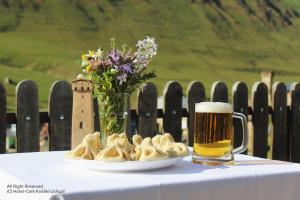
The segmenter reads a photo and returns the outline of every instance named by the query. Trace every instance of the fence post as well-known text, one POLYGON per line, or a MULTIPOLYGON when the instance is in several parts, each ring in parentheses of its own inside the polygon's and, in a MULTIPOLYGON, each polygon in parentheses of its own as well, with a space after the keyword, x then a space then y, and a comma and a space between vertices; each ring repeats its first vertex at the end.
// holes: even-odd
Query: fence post
POLYGON ((291 87, 291 97, 292 101, 291 102, 291 118, 292 124, 290 125, 291 127, 290 139, 291 143, 291 161, 294 162, 300 163, 300 83, 293 83, 291 87))
POLYGON ((253 113, 253 117, 252 118, 254 129, 254 140, 253 155, 258 157, 267 158, 268 144, 268 89, 266 85, 262 82, 255 82, 252 88, 253 113))
MULTIPOLYGON (((248 120, 248 89, 247 85, 244 82, 238 81, 236 82, 235 82, 232 88, 232 95, 234 111, 235 112, 243 113, 246 117, 248 120)), ((237 147, 241 145, 242 143, 243 135, 243 131, 242 126, 240 120, 235 119, 233 120, 234 130, 234 147, 237 147)), ((244 152, 242 153, 247 154, 247 150, 244 152)))
POLYGON ((182 96, 183 94, 181 85, 177 82, 173 81, 169 81, 165 86, 164 91, 164 114, 163 123, 164 131, 170 133, 174 137, 175 141, 179 142, 180 141, 182 140, 182 132, 181 128, 182 124, 182 96))
POLYGON ((57 81, 52 84, 50 91, 49 100, 49 117, 50 121, 49 126, 49 150, 51 151, 66 150, 70 150, 71 146, 71 137, 72 115, 72 90, 71 86, 68 82, 64 81, 57 81))
POLYGON ((273 140, 272 159, 278 160, 289 161, 289 138, 287 126, 287 89, 285 84, 281 82, 275 82, 272 87, 272 96, 273 104, 272 102, 273 113, 272 117, 273 127, 273 140))
POLYGON ((138 115, 138 134, 141 134, 143 138, 144 137, 153 137, 157 132, 157 90, 156 86, 152 83, 148 83, 139 91, 138 96, 138 111, 137 109, 138 115))
POLYGON ((0 154, 1 154, 5 153, 6 149, 6 127, 7 121, 6 106, 7 102, 6 101, 6 91, 2 83, 0 83, 0 154))
POLYGON ((36 83, 30 80, 24 80, 17 85, 16 90, 16 104, 17 126, 17 152, 34 152, 39 151, 39 131, 40 129, 39 112, 38 89, 36 83))
POLYGON ((126 130, 126 134, 129 140, 131 141, 132 137, 131 128, 131 120, 132 122, 131 117, 131 97, 129 97, 129 101, 127 103, 128 106, 127 115, 126 128, 125 132, 126 130))
POLYGON ((199 103, 205 100, 205 89, 202 83, 201 83, 197 81, 193 81, 188 85, 187 92, 188 110, 188 121, 189 139, 189 146, 193 146, 194 136, 194 128, 195 110, 195 103, 199 103))
POLYGON ((95 133, 96 131, 100 132, 100 124, 99 109, 98 100, 97 98, 93 98, 94 118, 94 129, 95 133))
POLYGON ((216 102, 228 102, 228 89, 225 83, 223 82, 217 81, 219 82, 215 82, 212 84, 211 91, 211 101, 216 102))

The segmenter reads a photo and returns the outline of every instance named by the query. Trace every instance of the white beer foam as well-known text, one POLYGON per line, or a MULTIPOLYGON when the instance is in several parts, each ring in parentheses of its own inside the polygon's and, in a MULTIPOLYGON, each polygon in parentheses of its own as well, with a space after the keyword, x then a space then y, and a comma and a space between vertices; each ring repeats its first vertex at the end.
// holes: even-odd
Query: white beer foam
POLYGON ((202 102, 200 103, 196 103, 195 106, 195 112, 202 113, 231 113, 233 112, 233 108, 231 104, 227 103, 219 102, 202 102))

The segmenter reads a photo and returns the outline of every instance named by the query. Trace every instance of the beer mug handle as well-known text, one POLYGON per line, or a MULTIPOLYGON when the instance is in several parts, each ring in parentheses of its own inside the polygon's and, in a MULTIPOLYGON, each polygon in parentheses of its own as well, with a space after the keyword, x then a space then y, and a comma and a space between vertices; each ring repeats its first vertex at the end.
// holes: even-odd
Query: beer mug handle
POLYGON ((243 136, 242 145, 234 149, 233 149, 232 153, 235 154, 244 152, 247 148, 248 144, 248 134, 247 123, 247 119, 245 115, 241 113, 233 112, 233 118, 235 118, 240 119, 242 124, 243 136))

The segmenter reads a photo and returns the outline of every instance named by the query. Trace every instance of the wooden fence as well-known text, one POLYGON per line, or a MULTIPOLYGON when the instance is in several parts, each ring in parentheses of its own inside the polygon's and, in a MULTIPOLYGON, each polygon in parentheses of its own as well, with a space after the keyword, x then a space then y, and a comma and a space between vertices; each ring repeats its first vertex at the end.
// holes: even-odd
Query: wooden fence
MULTIPOLYGON (((287 106, 287 89, 285 84, 281 82, 277 82, 273 85, 272 106, 268 106, 268 90, 266 85, 262 82, 257 82, 252 86, 251 106, 248 105, 248 88, 246 84, 242 82, 237 82, 233 85, 232 92, 232 103, 234 106, 234 111, 243 113, 252 120, 254 131, 254 138, 253 155, 259 157, 266 158, 268 149, 268 128, 269 118, 272 122, 274 132, 273 139, 272 158, 287 161, 300 162, 300 83, 293 83, 290 91, 291 97, 291 106, 287 106)), ((6 113, 6 91, 2 84, 0 84, 0 153, 5 153, 6 129, 6 124, 17 124, 17 152, 28 152, 39 151, 39 134, 40 124, 49 122, 49 150, 65 150, 70 149, 71 126, 72 104, 72 92, 70 84, 64 81, 58 81, 53 84, 50 90, 49 99, 49 112, 39 112, 38 99, 38 89, 36 83, 26 79, 18 84, 16 92, 16 113, 6 113)), ((190 147, 193 142, 194 104, 205 100, 205 89, 202 83, 197 81, 191 82, 188 87, 186 93, 188 104, 187 108, 182 108, 183 89, 178 82, 172 81, 167 83, 164 89, 164 102, 163 109, 157 109, 157 100, 158 94, 156 86, 152 83, 148 83, 138 95, 138 104, 137 109, 130 112, 131 120, 136 126, 137 132, 144 136, 154 136, 157 132, 157 118, 162 118, 164 131, 172 134, 177 141, 181 140, 182 128, 182 117, 188 117, 189 143, 190 147)), ((211 101, 228 102, 228 88, 224 82, 216 82, 211 86, 211 101)), ((242 138, 242 128, 238 122, 234 121, 235 133, 234 146, 238 146, 241 142, 242 138)), ((95 130, 99 130, 99 123, 95 123, 95 130)), ((95 119, 100 118, 95 112, 95 119)), ((97 107, 96 101, 94 102, 95 108, 97 107)))

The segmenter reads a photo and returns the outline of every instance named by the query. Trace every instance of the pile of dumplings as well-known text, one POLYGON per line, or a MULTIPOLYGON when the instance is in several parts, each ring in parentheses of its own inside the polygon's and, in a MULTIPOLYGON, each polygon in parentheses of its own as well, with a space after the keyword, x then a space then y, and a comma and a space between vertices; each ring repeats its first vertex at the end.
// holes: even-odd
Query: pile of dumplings
POLYGON ((157 135, 153 138, 147 137, 143 139, 140 135, 137 134, 132 137, 132 145, 129 141, 125 133, 119 134, 113 134, 107 137, 106 146, 103 146, 100 140, 100 132, 94 132, 96 133, 86 135, 80 144, 67 154, 68 157, 78 159, 82 159, 95 160, 115 162, 126 161, 147 161, 160 160, 175 157, 180 157, 187 156, 189 153, 187 146, 184 144, 175 142, 171 134, 167 133, 161 135, 157 135))

